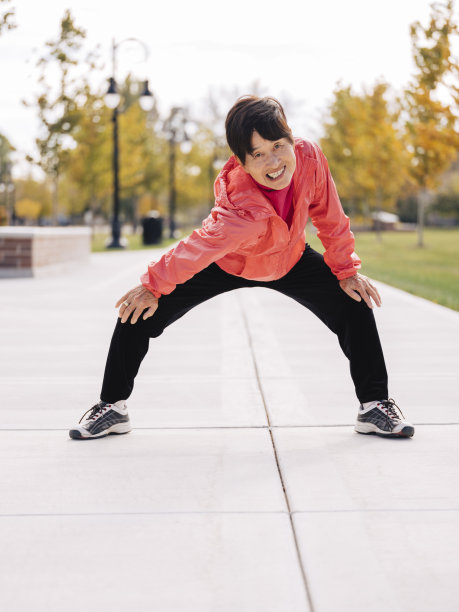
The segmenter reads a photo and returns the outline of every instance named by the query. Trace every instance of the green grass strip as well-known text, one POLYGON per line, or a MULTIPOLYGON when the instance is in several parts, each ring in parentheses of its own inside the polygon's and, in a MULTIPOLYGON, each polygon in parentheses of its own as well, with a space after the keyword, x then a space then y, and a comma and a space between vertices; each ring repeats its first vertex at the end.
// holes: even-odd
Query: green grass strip
MULTIPOLYGON (((375 232, 364 232, 356 233, 356 251, 362 261, 362 273, 370 277, 447 307, 459 311, 459 228, 449 229, 435 229, 427 228, 424 235, 425 248, 417 247, 417 232, 382 232, 380 242, 375 232)), ((323 253, 323 247, 308 225, 307 240, 313 248, 323 253)))

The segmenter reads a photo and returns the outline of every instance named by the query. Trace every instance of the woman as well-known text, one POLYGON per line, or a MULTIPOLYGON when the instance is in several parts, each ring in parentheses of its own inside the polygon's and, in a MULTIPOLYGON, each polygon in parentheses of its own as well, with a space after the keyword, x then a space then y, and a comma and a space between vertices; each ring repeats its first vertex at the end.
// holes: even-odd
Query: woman
POLYGON ((370 280, 358 272, 361 263, 354 251, 354 239, 347 217, 344 213, 325 156, 315 143, 293 137, 280 102, 270 97, 244 96, 237 101, 228 113, 225 126, 228 144, 234 155, 226 163, 215 182, 215 205, 201 227, 155 262, 151 262, 139 285, 118 300, 119 316, 112 339, 106 365, 100 401, 85 413, 77 426, 68 432, 73 439, 89 439, 132 430, 125 402, 131 394, 140 364, 147 352, 150 338, 158 337, 165 328, 197 305, 224 292, 243 287, 268 287, 291 297, 314 313, 337 335, 341 348, 350 361, 350 370, 360 404, 355 429, 360 433, 380 435, 386 437, 412 437, 414 431, 392 399, 388 399, 387 372, 372 309, 374 303, 381 306, 380 296, 370 280), (324 257, 305 244, 305 228, 308 217, 312 221, 325 248, 324 257))

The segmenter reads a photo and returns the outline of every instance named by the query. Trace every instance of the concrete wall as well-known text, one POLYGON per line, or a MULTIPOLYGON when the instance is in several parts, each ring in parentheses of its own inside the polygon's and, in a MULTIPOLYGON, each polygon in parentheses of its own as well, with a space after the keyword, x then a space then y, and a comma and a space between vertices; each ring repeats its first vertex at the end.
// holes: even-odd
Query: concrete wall
POLYGON ((62 228, 18 227, 0 227, 0 277, 27 277, 34 276, 71 264, 88 262, 91 246, 91 233, 89 228, 82 227, 62 228))

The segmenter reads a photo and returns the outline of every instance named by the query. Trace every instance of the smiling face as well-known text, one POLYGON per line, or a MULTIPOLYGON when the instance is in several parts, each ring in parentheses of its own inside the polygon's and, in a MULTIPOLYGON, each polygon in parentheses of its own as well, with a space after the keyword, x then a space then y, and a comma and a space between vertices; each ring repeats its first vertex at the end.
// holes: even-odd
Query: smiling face
POLYGON ((287 138, 282 138, 273 141, 262 138, 258 132, 254 131, 251 138, 251 143, 252 151, 246 155, 245 163, 239 162, 247 173, 251 175, 254 180, 266 187, 277 190, 283 189, 289 185, 296 167, 296 160, 294 148, 287 138))

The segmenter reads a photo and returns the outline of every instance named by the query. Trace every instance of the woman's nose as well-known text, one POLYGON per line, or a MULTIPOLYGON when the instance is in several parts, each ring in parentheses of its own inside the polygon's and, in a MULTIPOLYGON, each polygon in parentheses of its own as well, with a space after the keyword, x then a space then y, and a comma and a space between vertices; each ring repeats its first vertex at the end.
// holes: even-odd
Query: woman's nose
POLYGON ((269 165, 273 168, 277 168, 278 164, 279 166, 280 159, 279 157, 274 151, 269 159, 269 165))

